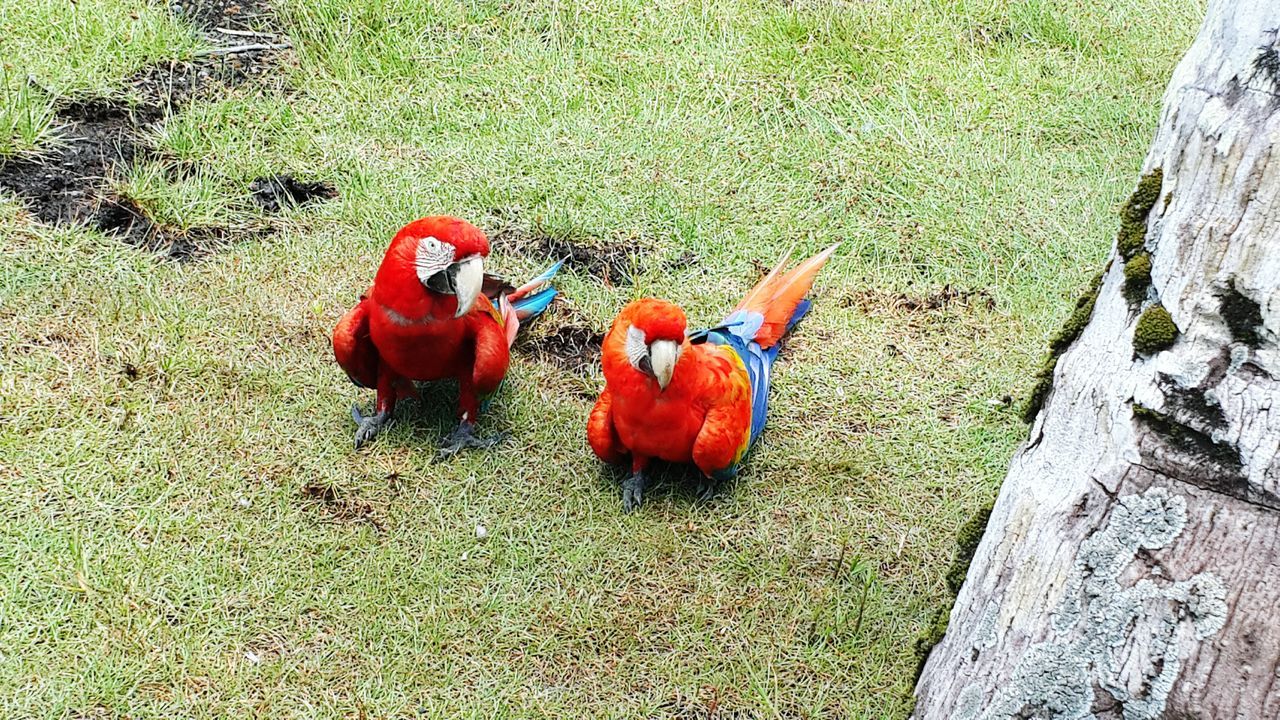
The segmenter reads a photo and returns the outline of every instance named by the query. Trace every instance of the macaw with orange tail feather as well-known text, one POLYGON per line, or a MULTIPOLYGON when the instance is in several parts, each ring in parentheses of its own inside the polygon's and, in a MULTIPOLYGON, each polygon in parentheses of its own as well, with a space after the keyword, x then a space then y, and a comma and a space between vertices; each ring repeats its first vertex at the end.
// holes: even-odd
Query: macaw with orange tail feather
POLYGON ((645 472, 652 459, 695 464, 708 479, 699 489, 700 497, 708 498, 719 482, 730 479, 765 425, 771 368, 778 354, 778 341, 807 313, 811 302, 805 298, 816 275, 839 245, 834 245, 787 271, 785 257, 739 304, 720 326, 687 334, 685 313, 673 303, 650 298, 630 302, 618 315, 604 341, 602 362, 606 385, 588 419, 588 440, 595 454, 607 464, 630 462, 631 474, 623 483, 623 510, 629 513, 640 507, 647 482, 645 472))
POLYGON ((484 273, 482 259, 489 254, 488 240, 480 229, 461 219, 437 215, 414 221, 397 232, 378 270, 372 287, 335 327, 332 338, 336 360, 356 385, 377 390, 375 413, 365 416, 353 405, 351 413, 358 426, 355 435, 356 448, 374 438, 391 419, 398 399, 417 395, 413 382, 455 378, 459 381, 458 426, 445 440, 440 454, 445 457, 467 447, 490 447, 503 437, 478 438, 473 427, 484 401, 498 389, 509 367, 509 349, 522 321, 543 312, 557 294, 548 284, 561 266, 560 262, 518 289, 484 273))

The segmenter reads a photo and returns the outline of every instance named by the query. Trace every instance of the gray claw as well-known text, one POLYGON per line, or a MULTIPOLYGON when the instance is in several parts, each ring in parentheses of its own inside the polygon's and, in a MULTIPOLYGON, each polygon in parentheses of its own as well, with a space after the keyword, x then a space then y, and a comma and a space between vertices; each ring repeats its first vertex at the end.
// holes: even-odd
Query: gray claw
POLYGON ((354 437, 354 448, 358 449, 368 442, 374 439, 387 424, 390 418, 390 413, 385 411, 368 416, 364 416, 354 404, 351 409, 352 416, 358 426, 354 437))
POLYGON ((715 495, 718 489, 718 484, 710 479, 704 479, 697 487, 696 493, 699 500, 704 501, 710 501, 715 495))
POLYGON ((474 434, 474 424, 469 422, 463 422, 444 439, 442 445, 437 453, 437 459, 441 460, 449 458, 466 448, 489 449, 509 438, 509 433, 498 433, 489 437, 479 437, 474 434))
POLYGON ((639 508, 643 501, 643 493, 647 479, 641 471, 631 475, 622 482, 622 501, 624 514, 630 514, 639 508))

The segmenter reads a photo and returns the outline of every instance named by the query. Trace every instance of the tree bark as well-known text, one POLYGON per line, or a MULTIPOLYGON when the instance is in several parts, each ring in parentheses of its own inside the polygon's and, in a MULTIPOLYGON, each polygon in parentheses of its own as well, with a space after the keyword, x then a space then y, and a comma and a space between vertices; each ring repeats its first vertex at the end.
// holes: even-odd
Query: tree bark
POLYGON ((1015 718, 1280 719, 1280 161, 1272 153, 1280 132, 1280 1, 1211 0, 1205 22, 1165 93, 1162 118, 1138 192, 1126 208, 1117 245, 1080 335, 1064 337, 1043 406, 1033 421, 1028 441, 1015 455, 952 612, 946 635, 931 652, 917 685, 915 718, 967 720, 1015 718))

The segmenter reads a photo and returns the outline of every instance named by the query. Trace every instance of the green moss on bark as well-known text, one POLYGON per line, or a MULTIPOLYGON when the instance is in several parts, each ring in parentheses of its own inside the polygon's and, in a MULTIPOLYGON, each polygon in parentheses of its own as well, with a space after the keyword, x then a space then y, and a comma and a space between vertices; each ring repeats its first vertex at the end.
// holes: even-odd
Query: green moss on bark
POLYGON ((1102 282, 1103 273, 1098 273, 1091 281, 1087 289, 1076 301, 1072 313, 1059 331, 1050 342, 1050 352, 1055 358, 1065 352, 1083 331, 1091 317, 1102 282))
POLYGON ((1033 421, 1052 387, 1053 373, 1058 359, 1082 333, 1091 317, 1108 266, 1092 279, 1087 289, 1077 300, 1072 313, 1059 331, 1050 341, 1048 356, 1035 375, 1035 382, 1023 410, 1023 419, 1029 423, 1033 421))
POLYGON ((1163 179, 1162 168, 1157 168, 1142 177, 1137 187, 1123 208, 1121 214, 1121 223, 1117 239, 1117 247, 1121 256, 1127 260, 1138 254, 1145 242, 1147 221, 1150 211, 1159 197, 1163 179))
POLYGON ((1142 355, 1150 355, 1172 346, 1178 335, 1178 329, 1169 312, 1161 305, 1156 304, 1145 310, 1139 318, 1135 328, 1133 344, 1135 352, 1142 355))
POLYGON ((1132 257, 1124 266, 1124 294, 1131 303, 1141 303, 1145 298, 1152 281, 1151 276, 1152 264, 1150 254, 1146 252, 1140 252, 1132 257))
POLYGON ((1260 305, 1244 295, 1238 290, 1234 278, 1228 282, 1227 289, 1219 295, 1220 304, 1219 311, 1231 332, 1233 339, 1253 347, 1257 347, 1262 343, 1260 331, 1263 325, 1263 319, 1260 305))
POLYGON ((969 567, 989 521, 992 510, 992 505, 987 505, 979 510, 971 519, 962 526, 957 535, 957 551, 946 577, 948 586, 953 593, 958 593, 968 572, 969 567))
POLYGON ((975 553, 988 525, 993 506, 989 504, 979 509, 958 531, 956 539, 957 549, 946 578, 950 597, 943 607, 939 608, 932 621, 918 638, 915 644, 915 651, 917 662, 917 681, 932 648, 944 638, 949 625, 949 618, 956 597, 964 581, 975 553))
POLYGON ((915 647, 915 656, 917 661, 916 676, 916 681, 918 681, 929 655, 932 650, 944 637, 949 625, 949 616, 954 603, 954 597, 945 606, 939 609, 933 620, 916 640, 915 647))

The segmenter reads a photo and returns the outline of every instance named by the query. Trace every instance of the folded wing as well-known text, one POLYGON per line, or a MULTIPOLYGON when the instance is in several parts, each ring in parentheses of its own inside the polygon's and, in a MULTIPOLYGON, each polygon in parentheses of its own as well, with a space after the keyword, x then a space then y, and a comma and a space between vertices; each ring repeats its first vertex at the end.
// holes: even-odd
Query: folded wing
POLYGON ((332 334, 332 340, 335 357, 338 363, 355 385, 367 388, 376 388, 379 359, 378 352, 370 336, 369 322, 370 302, 366 293, 357 305, 344 315, 335 327, 332 334))

